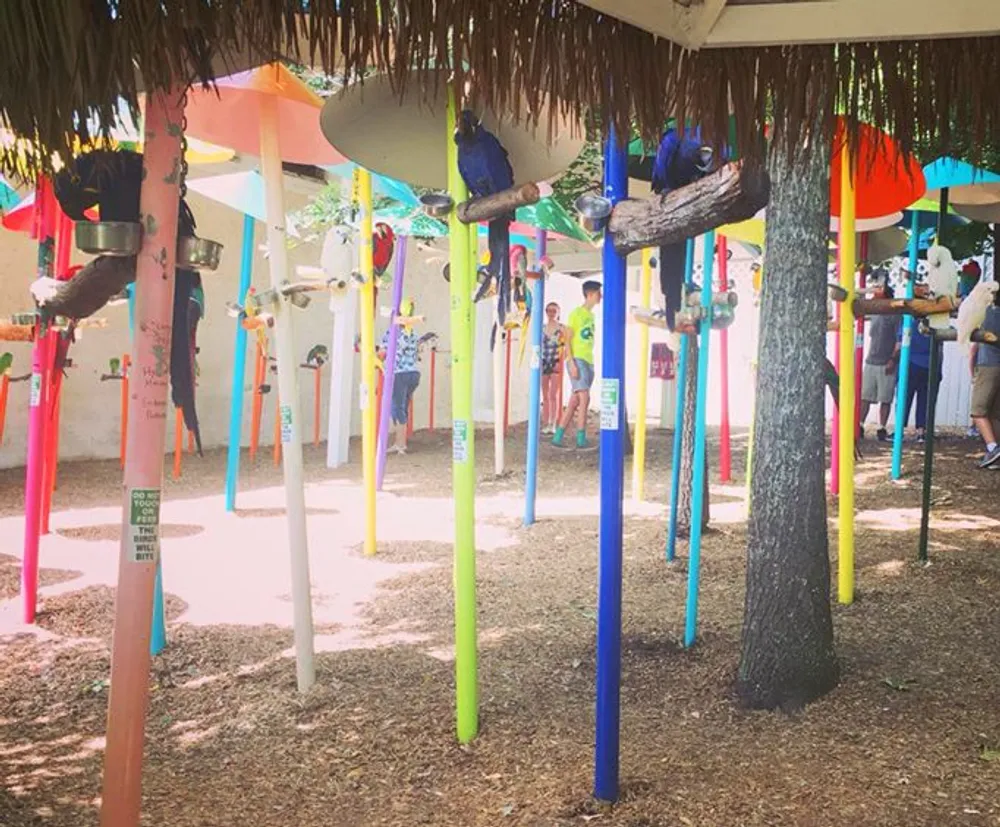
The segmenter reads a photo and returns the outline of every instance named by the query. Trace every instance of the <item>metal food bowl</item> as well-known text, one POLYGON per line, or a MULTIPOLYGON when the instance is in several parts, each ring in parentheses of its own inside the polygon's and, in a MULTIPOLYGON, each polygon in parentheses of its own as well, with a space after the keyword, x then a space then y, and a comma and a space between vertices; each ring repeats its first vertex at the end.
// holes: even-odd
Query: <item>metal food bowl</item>
POLYGON ((596 233, 602 231, 607 224, 612 212, 613 206, 610 200, 601 196, 589 194, 579 196, 573 204, 579 214, 581 226, 589 233, 596 233))
POLYGON ((420 196, 419 200, 424 211, 427 215, 433 218, 442 218, 447 216, 452 210, 454 206, 454 202, 451 196, 445 193, 431 193, 420 196))
POLYGON ((735 310, 733 305, 716 305, 712 306, 711 325, 712 330, 723 330, 731 326, 735 318, 735 310))
POLYGON ((192 237, 186 237, 178 240, 176 266, 187 269, 215 271, 219 265, 223 248, 221 243, 207 239, 192 237))
POLYGON ((75 235, 76 245, 82 252, 94 255, 133 256, 138 254, 141 242, 141 227, 139 223, 106 221, 98 222, 83 221, 75 223, 75 235))

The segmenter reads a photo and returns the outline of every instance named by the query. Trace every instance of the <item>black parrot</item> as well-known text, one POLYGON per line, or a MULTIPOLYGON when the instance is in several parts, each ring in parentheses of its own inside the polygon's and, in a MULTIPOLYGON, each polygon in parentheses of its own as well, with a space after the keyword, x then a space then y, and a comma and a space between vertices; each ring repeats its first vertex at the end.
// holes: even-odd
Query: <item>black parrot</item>
MULTIPOLYGON (((500 192, 512 187, 514 183, 513 172, 507 152, 497 138, 482 126, 471 111, 463 110, 459 119, 454 138, 457 148, 457 157, 459 172, 472 197, 482 197, 500 192)), ((510 300, 511 285, 510 244, 509 226, 514 219, 513 213, 490 220, 488 230, 488 243, 490 255, 489 269, 491 277, 482 284, 475 298, 476 302, 485 296, 492 281, 495 281, 498 298, 498 324, 503 325, 510 300)))
MULTIPOLYGON (((835 367, 829 359, 825 359, 824 374, 824 380, 827 388, 831 394, 834 405, 839 408, 839 375, 835 367)), ((855 438, 854 445, 854 456, 856 461, 862 459, 862 454, 855 438)))
MULTIPOLYGON (((102 221, 138 222, 140 217, 140 191, 142 179, 142 155, 128 150, 98 150, 86 153, 76 158, 56 176, 53 182, 55 195, 63 211, 74 221, 86 221, 85 211, 98 205, 102 221)), ((196 350, 195 338, 198 320, 202 317, 202 279, 197 271, 177 268, 173 306, 170 369, 173 404, 182 410, 186 428, 194 434, 199 454, 203 454, 195 402, 194 361, 196 350)), ((178 237, 193 237, 195 233, 195 220, 185 200, 181 199, 179 207, 178 237)))
MULTIPOLYGON (((651 181, 652 192, 663 195, 690 184, 707 174, 712 160, 712 151, 696 140, 680 137, 675 129, 671 128, 662 136, 653 165, 651 181)), ((665 300, 665 313, 667 326, 672 332, 675 328, 675 314, 681 307, 683 295, 686 244, 685 240, 660 247, 660 281, 665 300)))

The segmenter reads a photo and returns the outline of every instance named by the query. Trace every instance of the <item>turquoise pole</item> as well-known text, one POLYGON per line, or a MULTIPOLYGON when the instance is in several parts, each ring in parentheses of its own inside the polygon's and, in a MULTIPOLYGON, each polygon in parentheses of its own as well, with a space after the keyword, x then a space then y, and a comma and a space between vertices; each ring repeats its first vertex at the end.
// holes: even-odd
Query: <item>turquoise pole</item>
POLYGON ((529 403, 529 413, 526 464, 526 477, 524 525, 531 525, 535 522, 536 512, 538 453, 540 430, 542 366, 541 362, 544 319, 544 275, 539 263, 546 255, 547 232, 543 229, 537 229, 535 247, 536 268, 539 272, 537 277, 531 280, 530 358, 529 403))
POLYGON ((692 483, 692 502, 689 553, 689 571, 685 625, 685 647, 693 646, 696 638, 700 557, 706 469, 706 429, 707 393, 712 305, 712 283, 715 234, 713 230, 704 235, 704 260, 701 290, 701 306, 703 317, 700 321, 699 347, 697 371, 694 460, 692 483))
MULTIPOLYGON (((902 341, 899 363, 897 368, 898 374, 896 395, 891 478, 895 480, 901 479, 901 471, 903 437, 906 424, 906 402, 908 385, 910 341, 912 337, 913 317, 907 313, 903 318, 902 341)), ((906 298, 913 299, 918 258, 920 230, 919 225, 919 213, 915 208, 911 215, 911 233, 909 243, 909 276, 906 286, 906 298)))
MULTIPOLYGON (((675 425, 674 429, 671 474, 670 506, 666 558, 668 562, 674 561, 676 554, 677 530, 683 427, 686 390, 687 352, 687 333, 681 337, 682 344, 675 371, 675 425)), ((686 287, 690 287, 693 272, 694 254, 694 239, 688 239, 686 247, 685 274, 684 274, 686 287)), ((660 261, 661 268, 664 262, 660 261)))

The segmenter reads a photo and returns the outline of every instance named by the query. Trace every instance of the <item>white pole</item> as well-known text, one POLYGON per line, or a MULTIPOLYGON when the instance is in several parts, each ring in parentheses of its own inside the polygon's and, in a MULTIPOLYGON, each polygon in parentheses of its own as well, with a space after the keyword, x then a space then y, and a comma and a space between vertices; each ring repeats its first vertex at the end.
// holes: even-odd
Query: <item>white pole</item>
MULTIPOLYGON (((353 408, 352 403, 355 384, 355 358, 354 344, 358 323, 358 303, 354 289, 349 288, 330 297, 330 308, 333 315, 333 328, 330 367, 330 383, 328 417, 327 467, 335 468, 348 463, 353 408)), ((352 233, 347 235, 339 228, 332 228, 327 234, 321 258, 321 264, 328 278, 345 279, 350 286, 351 274, 357 259, 352 233)))
MULTIPOLYGON (((293 307, 287 299, 282 298, 275 304, 275 331, 283 465, 291 572, 297 683, 300 692, 306 692, 315 681, 313 628, 304 493, 302 439, 302 422, 299 410, 296 351, 293 324, 293 307)), ((276 290, 289 281, 281 159, 278 138, 278 102, 274 96, 265 95, 261 97, 260 122, 261 171, 264 182, 267 220, 267 239, 271 285, 276 290)))
POLYGON ((504 446, 505 438, 504 427, 505 344, 504 339, 504 331, 498 327, 495 339, 493 353, 493 388, 495 475, 499 478, 504 472, 505 465, 504 446))

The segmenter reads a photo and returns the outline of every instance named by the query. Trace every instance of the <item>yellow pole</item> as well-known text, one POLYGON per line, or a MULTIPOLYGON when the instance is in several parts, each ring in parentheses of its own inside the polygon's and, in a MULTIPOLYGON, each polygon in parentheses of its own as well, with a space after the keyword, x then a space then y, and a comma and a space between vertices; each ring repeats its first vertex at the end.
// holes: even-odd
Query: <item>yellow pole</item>
POLYGON ((358 166, 356 175, 357 195, 360 211, 360 265, 364 284, 359 292, 361 327, 362 385, 361 385, 363 473, 365 497, 365 521, 364 554, 371 557, 376 551, 376 459, 375 396, 374 288, 372 208, 372 192, 370 171, 358 166))
MULTIPOLYGON (((475 509, 476 476, 474 450, 473 386, 473 294, 476 260, 470 256, 475 227, 467 227, 458 220, 456 210, 449 214, 451 341, 453 495, 455 512, 454 565, 456 733, 460 743, 468 743, 476 736, 478 729, 475 509)), ((456 205, 468 198, 467 188, 458 171, 457 152, 453 137, 457 113, 456 94, 453 88, 449 90, 446 136, 448 191, 456 205)))
MULTIPOLYGON (((633 468, 633 497, 637 502, 644 499, 644 490, 647 418, 647 400, 649 365, 649 325, 639 324, 639 357, 638 366, 639 380, 633 468)), ((642 251, 642 263, 640 293, 641 306, 645 309, 650 308, 653 248, 647 248, 642 251)))
POLYGON ((840 306, 839 454, 838 567, 838 599, 841 604, 852 604, 854 596, 854 448, 856 435, 854 431, 855 388, 854 361, 854 332, 855 318, 852 305, 854 298, 856 260, 855 249, 855 174, 846 141, 841 158, 841 203, 838 247, 840 283, 847 293, 847 298, 840 306))

